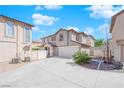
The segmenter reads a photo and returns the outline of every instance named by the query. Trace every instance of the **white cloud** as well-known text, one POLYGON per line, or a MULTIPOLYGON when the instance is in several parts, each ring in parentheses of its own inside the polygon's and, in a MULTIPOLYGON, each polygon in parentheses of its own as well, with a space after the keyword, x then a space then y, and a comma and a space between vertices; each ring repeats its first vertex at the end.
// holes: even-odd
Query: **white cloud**
POLYGON ((41 30, 37 27, 33 27, 32 30, 35 31, 39 31, 41 30))
POLYGON ((98 27, 98 31, 100 31, 103 35, 104 38, 108 37, 109 39, 111 36, 111 34, 109 32, 110 24, 106 23, 103 24, 98 27))
POLYGON ((106 34, 107 31, 108 33, 109 29, 109 24, 107 23, 105 23, 101 25, 98 27, 98 30, 105 34, 106 34))
POLYGON ((67 27, 68 31, 70 29, 76 30, 74 31, 79 31, 79 28, 75 27, 67 27))
POLYGON ((84 33, 88 34, 89 35, 93 35, 94 31, 94 29, 90 27, 86 27, 88 28, 85 28, 84 33))
POLYGON ((37 10, 42 10, 43 8, 39 5, 34 8, 37 10))
POLYGON ((41 29, 38 27, 34 27, 33 26, 32 31, 36 32, 40 32, 45 33, 47 31, 43 30, 39 30, 41 29))
POLYGON ((63 8, 63 6, 57 5, 44 5, 44 8, 47 9, 53 10, 56 9, 54 10, 58 9, 56 10, 63 8))
POLYGON ((53 25, 56 21, 60 20, 58 18, 46 15, 38 14, 33 14, 32 17, 35 25, 53 25))
POLYGON ((93 5, 87 8, 85 9, 91 12, 89 13, 90 17, 98 19, 101 18, 108 19, 112 17, 110 16, 112 16, 123 9, 124 9, 124 6, 119 6, 105 5, 93 5))

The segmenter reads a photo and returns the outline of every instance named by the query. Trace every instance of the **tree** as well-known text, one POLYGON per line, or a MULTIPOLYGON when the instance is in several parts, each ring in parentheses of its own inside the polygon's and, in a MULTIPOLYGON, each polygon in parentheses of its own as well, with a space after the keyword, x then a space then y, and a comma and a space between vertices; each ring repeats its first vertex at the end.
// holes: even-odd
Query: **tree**
POLYGON ((95 42, 95 47, 100 47, 104 45, 104 40, 102 39, 96 39, 95 42))

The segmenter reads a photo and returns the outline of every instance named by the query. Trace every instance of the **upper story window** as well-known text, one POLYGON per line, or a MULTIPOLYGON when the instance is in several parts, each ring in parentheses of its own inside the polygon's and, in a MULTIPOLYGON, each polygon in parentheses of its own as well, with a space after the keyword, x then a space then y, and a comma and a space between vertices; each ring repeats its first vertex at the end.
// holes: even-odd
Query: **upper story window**
POLYGON ((52 36, 51 39, 51 41, 56 41, 56 36, 52 36))
POLYGON ((63 41, 64 39, 64 38, 63 34, 60 34, 59 37, 59 41, 63 41))
POLYGON ((30 28, 29 27, 25 27, 24 30, 24 42, 26 43, 31 42, 31 37, 30 28))
POLYGON ((53 37, 51 37, 51 41, 53 41, 53 37))
POLYGON ((76 41, 79 41, 79 38, 81 37, 77 36, 76 37, 76 41))
POLYGON ((48 39, 46 37, 45 39, 45 43, 48 43, 48 39))
POLYGON ((6 26, 5 35, 7 37, 13 38, 15 36, 14 27, 14 23, 12 22, 7 22, 5 28, 6 26))
POLYGON ((76 34, 73 33, 71 37, 71 41, 72 40, 76 41, 76 34))
POLYGON ((86 37, 84 36, 82 36, 82 43, 86 43, 86 37))
POLYGON ((56 36, 54 36, 54 41, 56 41, 56 36))

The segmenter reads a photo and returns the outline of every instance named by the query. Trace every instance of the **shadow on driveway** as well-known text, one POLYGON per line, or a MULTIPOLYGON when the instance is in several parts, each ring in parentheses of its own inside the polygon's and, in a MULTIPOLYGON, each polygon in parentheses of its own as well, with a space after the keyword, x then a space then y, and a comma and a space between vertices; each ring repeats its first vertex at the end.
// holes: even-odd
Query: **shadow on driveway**
POLYGON ((68 64, 72 66, 80 66, 76 64, 77 63, 72 62, 68 62, 65 64, 68 64))

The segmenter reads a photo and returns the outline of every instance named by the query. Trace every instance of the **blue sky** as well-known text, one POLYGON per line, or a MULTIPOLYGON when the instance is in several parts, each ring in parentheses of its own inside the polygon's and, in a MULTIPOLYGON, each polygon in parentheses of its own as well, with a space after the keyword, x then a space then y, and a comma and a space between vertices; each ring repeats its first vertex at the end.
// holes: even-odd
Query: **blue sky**
POLYGON ((99 5, 99 6, 91 5, 85 6, 87 5, 70 5, 58 6, 60 5, 52 6, 43 5, 39 6, 25 6, 27 5, 21 6, 15 6, 9 5, 11 6, 6 6, 2 5, 1 7, 0 5, 0 14, 1 14, 12 17, 13 18, 35 25, 35 26, 33 29, 32 35, 33 39, 38 39, 45 36, 52 34, 59 30, 61 28, 70 29, 72 28, 77 30, 78 31, 93 35, 96 38, 105 38, 106 32, 110 31, 109 30, 109 28, 110 20, 111 16, 124 9, 124 6, 114 6, 110 5, 110 6, 99 5))

